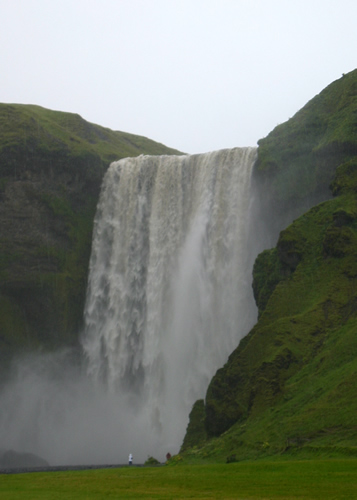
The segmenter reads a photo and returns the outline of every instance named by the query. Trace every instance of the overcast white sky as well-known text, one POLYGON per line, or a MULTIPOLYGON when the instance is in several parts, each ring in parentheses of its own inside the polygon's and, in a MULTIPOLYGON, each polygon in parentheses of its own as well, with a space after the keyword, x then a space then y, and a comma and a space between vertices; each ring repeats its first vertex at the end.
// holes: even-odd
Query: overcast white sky
POLYGON ((231 147, 254 145, 278 124, 284 122, 331 82, 357 67, 357 0, 28 0, 0 0, 0 102, 31 103, 53 109, 78 113, 87 120, 113 129, 143 135, 190 154, 231 147))

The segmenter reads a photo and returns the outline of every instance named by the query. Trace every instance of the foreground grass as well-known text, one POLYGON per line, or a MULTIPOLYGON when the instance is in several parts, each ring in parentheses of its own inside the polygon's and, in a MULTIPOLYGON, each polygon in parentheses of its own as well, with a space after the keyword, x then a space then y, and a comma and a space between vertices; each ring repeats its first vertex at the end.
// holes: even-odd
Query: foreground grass
POLYGON ((202 465, 150 468, 136 468, 106 469, 83 471, 31 473, 0 476, 0 498, 9 500, 26 499, 46 500, 59 499, 89 500, 106 498, 135 499, 186 499, 190 498, 217 499, 346 499, 357 498, 357 459, 337 459, 331 460, 273 462, 255 462, 209 465, 202 465))

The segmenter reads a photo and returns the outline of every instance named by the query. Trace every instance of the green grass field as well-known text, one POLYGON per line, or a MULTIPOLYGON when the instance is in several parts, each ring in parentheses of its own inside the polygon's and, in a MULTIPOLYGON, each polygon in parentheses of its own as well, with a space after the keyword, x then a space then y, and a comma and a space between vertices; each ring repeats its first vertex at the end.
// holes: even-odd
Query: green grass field
POLYGON ((113 499, 187 499, 191 498, 210 499, 319 499, 327 500, 340 499, 357 499, 357 459, 332 459, 331 460, 250 462, 229 464, 151 467, 125 467, 118 469, 105 469, 82 471, 35 473, 0 475, 0 498, 6 500, 24 499, 29 500, 45 500, 68 499, 72 500, 113 499))

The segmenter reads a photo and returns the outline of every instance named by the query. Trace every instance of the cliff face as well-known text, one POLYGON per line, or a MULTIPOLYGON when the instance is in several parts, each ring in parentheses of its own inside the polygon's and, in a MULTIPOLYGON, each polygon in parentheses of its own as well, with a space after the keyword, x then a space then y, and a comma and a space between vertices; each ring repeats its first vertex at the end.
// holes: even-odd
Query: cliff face
POLYGON ((52 348, 62 344, 76 343, 81 326, 91 242, 92 226, 103 174, 112 160, 140 154, 173 154, 178 152, 142 137, 110 130, 88 123, 78 115, 52 111, 35 106, 0 104, 0 356, 3 367, 14 351, 39 347, 52 348))
POLYGON ((289 218, 296 208, 303 214, 304 207, 321 196, 325 199, 328 186, 334 197, 316 205, 307 211, 281 232, 276 247, 265 251, 257 258, 254 268, 253 289, 259 309, 259 320, 253 329, 242 341, 210 383, 200 418, 190 421, 182 450, 189 459, 236 460, 280 453, 300 453, 303 457, 315 452, 330 455, 357 454, 357 436, 354 418, 357 408, 355 396, 357 388, 357 154, 357 70, 330 85, 287 123, 280 126, 259 143, 256 177, 259 186, 273 194, 265 197, 262 217, 266 224, 271 224, 263 213, 277 216, 280 210, 290 211, 289 218), (208 437, 202 446, 203 430, 208 437))

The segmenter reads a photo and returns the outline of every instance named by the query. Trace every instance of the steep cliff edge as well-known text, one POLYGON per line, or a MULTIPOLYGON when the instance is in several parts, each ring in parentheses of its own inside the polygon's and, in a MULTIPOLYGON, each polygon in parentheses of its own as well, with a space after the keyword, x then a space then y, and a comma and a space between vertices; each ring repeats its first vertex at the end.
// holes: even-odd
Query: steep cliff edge
POLYGON ((92 225, 103 174, 112 160, 143 154, 177 154, 177 151, 140 136, 114 131, 86 122, 79 115, 53 111, 36 106, 0 104, 0 360, 3 367, 12 353, 36 347, 52 348, 59 345, 75 343, 81 326, 91 241, 92 225))
MULTIPOLYGON (((204 408, 199 404, 200 412, 192 412, 182 451, 187 460, 235 460, 286 453, 307 456, 318 453, 325 456, 357 454, 356 400, 357 378, 357 70, 331 84, 285 124, 279 126, 265 139, 260 141, 256 174, 258 181, 270 194, 264 198, 264 213, 275 217, 281 210, 304 213, 304 207, 321 196, 324 200, 329 186, 334 197, 311 208, 280 233, 277 246, 262 253, 255 262, 253 287, 260 314, 258 322, 212 379, 207 391, 204 408)), ((265 223, 277 230, 267 217, 262 214, 265 223)))

